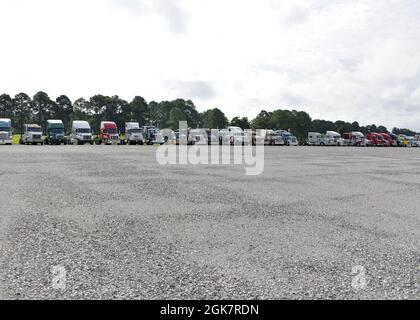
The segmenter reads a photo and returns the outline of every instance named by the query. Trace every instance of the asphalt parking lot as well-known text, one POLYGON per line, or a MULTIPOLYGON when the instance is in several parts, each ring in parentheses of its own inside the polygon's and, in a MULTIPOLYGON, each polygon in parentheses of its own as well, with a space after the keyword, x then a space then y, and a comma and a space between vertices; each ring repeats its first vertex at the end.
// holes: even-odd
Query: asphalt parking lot
POLYGON ((265 170, 261 176, 246 176, 241 166, 215 165, 183 166, 179 165, 159 166, 155 159, 156 146, 0 146, 0 298, 7 299, 277 299, 419 299, 420 192, 420 149, 335 148, 307 147, 267 147, 265 151, 265 170))

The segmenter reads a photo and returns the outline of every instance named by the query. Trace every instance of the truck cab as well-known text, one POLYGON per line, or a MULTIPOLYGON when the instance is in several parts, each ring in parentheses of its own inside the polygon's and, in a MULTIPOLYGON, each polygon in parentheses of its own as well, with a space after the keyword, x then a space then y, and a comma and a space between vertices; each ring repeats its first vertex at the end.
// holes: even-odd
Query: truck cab
POLYGON ((142 134, 144 139, 144 143, 145 143, 148 145, 152 145, 158 142, 156 141, 159 140, 158 133, 158 129, 154 126, 143 126, 142 129, 142 134))
POLYGON ((209 141, 211 142, 211 136, 209 140, 209 132, 207 129, 202 129, 196 128, 198 129, 193 129, 189 130, 188 137, 188 141, 193 145, 209 145, 209 141))
POLYGON ((13 130, 12 126, 11 119, 7 119, 3 118, 4 119, 0 119, 0 144, 11 145, 12 143, 12 138, 13 130))
POLYGON ((67 145, 67 139, 65 135, 65 130, 63 122, 60 120, 47 120, 47 124, 46 135, 45 144, 54 144, 59 145, 63 143, 63 144, 67 145))
POLYGON ((384 139, 387 144, 387 146, 396 146, 397 144, 395 140, 387 133, 379 133, 379 135, 381 135, 384 139))
POLYGON ((262 139, 263 137, 264 139, 264 145, 274 146, 277 145, 285 145, 285 141, 283 139, 282 135, 279 134, 274 131, 274 130, 269 129, 267 130, 261 130, 262 139))
POLYGON ((344 133, 342 137, 344 140, 344 144, 348 146, 357 146, 361 147, 362 146, 366 146, 370 144, 370 141, 366 139, 366 138, 363 133, 353 131, 355 132, 348 133, 344 133))
POLYGON ((325 145, 325 139, 324 135, 318 132, 309 132, 308 135, 308 141, 309 145, 316 146, 321 146, 325 145))
POLYGON ((93 138, 92 131, 91 127, 87 121, 73 121, 72 124, 72 130, 70 136, 69 142, 72 144, 83 145, 86 143, 93 145, 93 138))
POLYGON ((298 146, 299 144, 299 143, 297 139, 291 132, 284 130, 277 130, 274 132, 282 136, 285 145, 288 146, 298 146))
POLYGON ((23 131, 23 133, 20 139, 19 143, 22 144, 30 144, 35 145, 39 143, 39 144, 43 145, 44 143, 42 136, 43 132, 41 126, 40 126, 36 124, 24 124, 23 131))
POLYGON ((329 145, 336 146, 344 146, 344 140, 338 132, 332 131, 327 131, 325 136, 329 144, 329 145))
POLYGON ((107 121, 102 121, 100 125, 100 129, 98 137, 98 143, 100 144, 104 143, 106 145, 113 145, 118 144, 120 143, 119 139, 119 135, 117 126, 115 122, 107 121))
POLYGON ((251 144, 250 139, 241 128, 232 126, 228 126, 230 127, 223 129, 219 131, 219 144, 222 145, 249 145, 251 144))
POLYGON ((367 133, 366 136, 366 138, 370 141, 373 146, 386 146, 388 145, 383 136, 377 133, 367 133))
POLYGON ((140 127, 138 122, 129 122, 125 124, 125 139, 122 143, 131 144, 138 144, 143 145, 144 143, 143 132, 141 128, 140 127))

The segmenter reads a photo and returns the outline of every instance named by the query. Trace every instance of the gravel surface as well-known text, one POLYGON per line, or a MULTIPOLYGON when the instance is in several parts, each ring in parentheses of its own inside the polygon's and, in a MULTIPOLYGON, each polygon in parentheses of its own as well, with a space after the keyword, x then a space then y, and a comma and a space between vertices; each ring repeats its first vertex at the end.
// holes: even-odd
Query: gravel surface
POLYGON ((309 147, 266 147, 265 170, 261 176, 246 176, 242 166, 159 166, 155 159, 156 147, 138 146, 0 146, 0 298, 7 299, 319 299, 419 299, 420 189, 420 149, 333 148, 309 147), (364 267, 367 287, 351 285, 363 274, 351 274, 355 266, 364 267), (67 273, 56 286, 57 274, 51 269, 58 266, 67 273))

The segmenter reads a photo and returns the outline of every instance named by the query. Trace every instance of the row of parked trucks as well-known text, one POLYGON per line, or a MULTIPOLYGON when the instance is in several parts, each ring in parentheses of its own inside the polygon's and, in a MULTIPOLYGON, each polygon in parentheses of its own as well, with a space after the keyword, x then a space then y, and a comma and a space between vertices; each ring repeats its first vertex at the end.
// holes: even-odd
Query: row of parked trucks
MULTIPOLYGON (((125 135, 124 139, 120 139, 120 135, 117 126, 115 122, 107 121, 101 122, 99 131, 97 136, 94 136, 91 126, 87 121, 72 121, 71 133, 67 136, 65 134, 65 128, 62 120, 48 120, 45 132, 45 137, 43 137, 43 132, 42 127, 36 124, 25 124, 23 128, 23 132, 20 139, 20 144, 48 144, 46 145, 73 144, 81 145, 88 144, 104 144, 108 145, 117 144, 147 144, 164 143, 163 138, 159 139, 158 130, 152 126, 146 126, 140 127, 139 123, 133 122, 126 123, 125 128, 125 135)), ((8 139, 5 144, 12 144, 12 130, 8 130, 9 141, 8 139)), ((12 128, 10 119, 8 122, 8 128, 12 128)))
MULTIPOLYGON (((190 145, 197 144, 246 145, 255 145, 263 141, 264 145, 274 145, 297 146, 299 143, 296 137, 288 130, 259 130, 258 137, 255 132, 251 133, 245 132, 240 128, 232 126, 220 130, 214 129, 190 129, 184 132, 165 132, 158 129, 154 126, 140 126, 138 122, 126 122, 125 127, 125 134, 121 139, 116 123, 109 121, 101 122, 98 134, 94 135, 90 124, 86 121, 73 121, 70 134, 66 137, 64 123, 60 120, 48 120, 44 135, 42 127, 36 124, 25 124, 20 139, 20 144, 56 144, 76 144, 80 145, 87 144, 109 145, 116 144, 131 144, 148 145, 169 143, 176 144, 185 143, 190 145)), ((420 136, 410 137, 386 133, 370 133, 352 132, 341 135, 337 132, 328 131, 324 134, 309 131, 307 144, 321 146, 420 146, 420 136)), ((12 144, 13 129, 11 119, 0 119, 0 144, 12 144)))
POLYGON ((364 134, 360 132, 352 132, 341 135, 339 133, 332 131, 327 131, 325 135, 317 132, 308 132, 308 145, 327 146, 367 146, 390 147, 396 146, 411 147, 420 147, 420 136, 410 137, 403 135, 397 135, 390 133, 370 133, 364 134))
MULTIPOLYGON (((60 120, 47 120, 47 124, 44 132, 42 127, 37 124, 24 124, 23 131, 19 140, 20 144, 45 145, 76 144, 80 145, 89 144, 104 144, 108 145, 117 144, 148 144, 148 145, 169 143, 178 144, 185 139, 186 143, 190 145, 197 144, 243 145, 256 144, 257 138, 255 134, 249 135, 240 128, 232 126, 222 130, 196 129, 190 129, 185 132, 172 132, 167 134, 153 126, 141 126, 136 122, 127 122, 125 125, 125 134, 121 140, 116 122, 106 121, 101 122, 98 134, 95 136, 90 125, 87 121, 73 121, 70 134, 66 137, 64 123, 60 120)), ((289 146, 298 145, 297 139, 289 131, 283 130, 261 130, 261 134, 264 139, 264 145, 285 145, 289 146)), ((7 144, 12 144, 13 129, 12 124, 10 119, 0 119, 0 143, 7 144)))

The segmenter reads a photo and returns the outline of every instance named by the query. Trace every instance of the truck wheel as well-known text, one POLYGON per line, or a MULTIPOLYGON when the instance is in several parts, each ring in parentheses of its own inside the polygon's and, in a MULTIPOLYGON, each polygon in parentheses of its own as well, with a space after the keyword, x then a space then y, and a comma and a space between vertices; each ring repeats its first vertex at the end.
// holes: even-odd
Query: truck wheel
POLYGON ((321 142, 320 145, 321 146, 325 146, 325 143, 321 142))
POLYGON ((288 141, 287 140, 285 144, 287 145, 285 146, 290 146, 290 142, 288 141))

